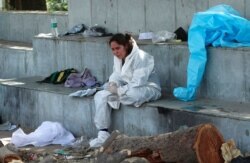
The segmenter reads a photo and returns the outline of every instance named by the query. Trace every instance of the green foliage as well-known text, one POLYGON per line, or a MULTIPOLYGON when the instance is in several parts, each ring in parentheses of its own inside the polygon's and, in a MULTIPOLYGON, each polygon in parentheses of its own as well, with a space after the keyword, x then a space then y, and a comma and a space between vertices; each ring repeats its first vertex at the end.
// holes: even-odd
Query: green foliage
POLYGON ((68 5, 66 1, 64 0, 46 0, 47 10, 50 11, 68 11, 68 5))

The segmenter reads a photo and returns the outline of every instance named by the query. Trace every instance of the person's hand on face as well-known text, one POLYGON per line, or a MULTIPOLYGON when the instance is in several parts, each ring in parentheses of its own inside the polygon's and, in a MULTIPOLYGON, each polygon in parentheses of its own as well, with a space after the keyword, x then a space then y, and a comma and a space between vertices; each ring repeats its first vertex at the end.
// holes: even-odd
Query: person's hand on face
POLYGON ((118 87, 116 83, 114 82, 110 82, 109 81, 107 90, 114 94, 117 94, 117 89, 118 87))
POLYGON ((127 55, 127 48, 124 46, 119 44, 115 41, 114 41, 110 43, 110 46, 113 54, 120 59, 124 59, 127 55))

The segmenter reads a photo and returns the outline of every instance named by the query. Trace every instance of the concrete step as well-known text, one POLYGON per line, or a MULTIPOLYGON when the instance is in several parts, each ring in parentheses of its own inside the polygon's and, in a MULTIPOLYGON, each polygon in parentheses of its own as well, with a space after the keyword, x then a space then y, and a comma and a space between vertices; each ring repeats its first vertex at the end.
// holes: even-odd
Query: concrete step
MULTIPOLYGON (((17 42, 0 41, 0 56, 2 62, 0 68, 0 78, 15 78, 39 75, 47 76, 53 72, 64 69, 73 67, 81 71, 86 67, 90 69, 92 74, 96 76, 98 80, 103 82, 107 80, 112 71, 113 57, 108 44, 108 37, 100 38, 84 38, 80 35, 74 36, 58 38, 44 37, 37 36, 33 41, 34 48, 33 52, 31 45, 17 42)), ((198 97, 240 102, 250 102, 250 63, 250 52, 249 48, 216 48, 208 47, 208 60, 206 70, 202 84, 198 92, 198 97)), ((157 70, 159 73, 163 94, 166 95, 172 94, 173 89, 177 87, 186 85, 186 72, 189 54, 186 43, 180 43, 152 44, 151 41, 137 41, 140 47, 154 56, 157 70)))
MULTIPOLYGON (((81 71, 86 67, 90 69, 92 73, 100 81, 106 81, 112 72, 113 58, 108 42, 109 37, 95 38, 83 38, 81 35, 75 36, 56 38, 36 36, 33 43, 34 47, 33 52, 31 45, 18 42, 11 42, 0 40, 0 56, 2 62, 0 68, 0 78, 15 78, 39 75, 47 76, 53 72, 64 69, 73 67, 81 71)), ((202 84, 198 92, 198 97, 249 103, 250 101, 250 63, 250 52, 249 48, 216 48, 208 47, 208 60, 206 70, 202 84)), ((186 72, 189 54, 187 44, 185 43, 175 43, 153 44, 149 41, 137 41, 140 47, 154 56, 157 70, 159 73, 163 94, 166 95, 172 94, 173 89, 177 87, 186 85, 186 72)))
MULTIPOLYGON (((93 121, 93 116, 95 111, 93 97, 78 98, 74 98, 67 96, 71 93, 79 89, 66 88, 62 85, 42 84, 35 82, 44 78, 42 77, 31 77, 29 78, 2 80, 0 88, 0 109, 2 118, 4 121, 9 120, 14 123, 19 124, 28 128, 35 128, 45 120, 61 122, 64 126, 76 135, 86 135, 90 137, 96 136, 96 130, 93 121)), ((115 121, 113 128, 117 128, 123 132, 133 135, 152 135, 159 132, 158 126, 158 122, 156 118, 146 118, 145 115, 139 114, 143 116, 138 119, 138 114, 134 114, 134 112, 145 112, 147 116, 154 115, 157 110, 153 107, 142 107, 145 108, 141 110, 128 106, 122 106, 121 111, 114 111, 115 121), (144 118, 148 119, 148 121, 144 122, 144 118), (138 121, 142 121, 139 124, 138 121)))
POLYGON ((40 33, 50 33, 51 29, 50 24, 51 18, 56 18, 58 23, 58 29, 60 34, 63 33, 67 32, 68 28, 68 14, 64 12, 56 12, 50 13, 42 11, 0 11, 0 39, 2 39, 12 41, 18 41, 32 43, 32 40, 34 36, 40 33))
POLYGON ((9 78, 27 77, 31 75, 31 70, 33 66, 33 49, 31 44, 29 43, 18 42, 12 41, 0 40, 0 79, 9 78))
POLYGON ((36 36, 33 41, 34 53, 34 63, 36 66, 34 70, 36 74, 42 76, 50 74, 55 71, 73 67, 80 71, 83 71, 85 67, 91 69, 92 74, 96 76, 99 81, 106 81, 111 73, 112 71, 113 58, 112 57, 108 51, 109 50, 107 42, 109 37, 97 38, 83 38, 80 34, 75 36, 71 36, 59 38, 48 37, 40 36, 36 36))
MULTIPOLYGON (((201 99, 191 102, 186 102, 178 101, 170 97, 153 102, 149 102, 138 108, 131 106, 123 106, 118 110, 113 110, 112 115, 112 126, 110 130, 117 129, 126 134, 131 135, 152 135, 174 131, 184 126, 193 126, 202 123, 213 123, 221 132, 225 139, 234 139, 239 147, 243 152, 250 150, 249 138, 250 124, 250 103, 240 103, 217 100, 209 99, 201 99)), ((68 94, 78 90, 76 89, 66 88, 61 85, 41 84, 34 82, 43 79, 43 77, 28 77, 30 78, 11 79, 0 82, 0 106, 1 116, 4 121, 8 120, 12 122, 28 128, 35 129, 45 120, 61 122, 66 128, 77 136, 86 135, 89 137, 96 137, 96 130, 93 121, 93 117, 95 109, 93 97, 75 98, 69 97, 68 94)))
MULTIPOLYGON (((33 43, 34 47, 34 65, 36 65, 33 69, 35 75, 42 75, 49 74, 55 71, 73 67, 79 70, 83 70, 87 66, 97 78, 99 81, 106 81, 111 73, 113 64, 113 56, 108 44, 108 37, 100 38, 84 38, 80 35, 77 36, 74 36, 55 38, 36 36, 33 43)), ((208 47, 208 60, 206 70, 202 84, 198 93, 198 97, 200 97, 239 102, 250 102, 250 54, 250 48, 218 48, 208 47)), ((180 86, 186 86, 186 74, 189 55, 188 47, 186 43, 172 43, 154 44, 150 41, 138 41, 138 45, 144 50, 154 56, 157 71, 159 72, 161 84, 164 94, 172 94, 173 89, 180 86)))

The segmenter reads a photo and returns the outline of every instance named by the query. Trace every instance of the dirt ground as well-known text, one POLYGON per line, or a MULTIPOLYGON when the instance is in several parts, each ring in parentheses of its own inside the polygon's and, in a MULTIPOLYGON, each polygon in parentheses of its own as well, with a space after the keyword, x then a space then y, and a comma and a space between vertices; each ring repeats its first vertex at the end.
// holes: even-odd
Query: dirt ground
MULTIPOLYGON (((19 157, 22 161, 11 161, 8 163, 115 163, 119 162, 124 163, 150 163, 146 159, 139 157, 132 157, 124 159, 120 161, 116 161, 115 159, 108 159, 109 155, 97 155, 101 153, 101 148, 93 149, 89 148, 89 140, 84 137, 76 138, 77 142, 73 145, 69 146, 54 145, 50 145, 43 147, 35 147, 31 145, 19 148, 15 147, 15 145, 11 143, 11 138, 12 134, 15 130, 11 131, 0 131, 0 163, 7 154, 13 154, 19 157)), ((31 130, 23 129, 26 134, 32 132, 31 130)), ((112 133, 110 137, 112 141, 112 133)))
POLYGON ((10 142, 12 134, 15 131, 0 131, 0 139, 2 143, 2 147, 0 148, 0 152, 1 154, 1 150, 5 150, 6 148, 11 151, 12 151, 21 157, 22 161, 26 163, 54 163, 52 162, 59 163, 79 163, 77 162, 86 163, 90 163, 95 162, 95 150, 91 149, 90 150, 86 144, 86 143, 89 144, 85 141, 80 143, 75 146, 70 146, 66 147, 59 145, 50 145, 43 147, 26 146, 21 148, 17 148, 12 144, 10 142))

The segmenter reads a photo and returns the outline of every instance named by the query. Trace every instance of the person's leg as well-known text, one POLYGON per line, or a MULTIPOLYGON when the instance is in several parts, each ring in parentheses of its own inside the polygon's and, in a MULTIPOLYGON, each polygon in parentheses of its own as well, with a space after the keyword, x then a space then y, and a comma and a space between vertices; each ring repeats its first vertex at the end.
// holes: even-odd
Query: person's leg
POLYGON ((97 128, 98 129, 104 129, 109 127, 110 125, 111 108, 108 105, 108 96, 109 96, 112 94, 108 91, 104 90, 97 92, 94 97, 95 107, 95 112, 94 121, 97 128))
POLYGON ((110 127, 111 117, 111 109, 108 105, 108 96, 112 94, 108 91, 104 90, 96 93, 94 97, 95 107, 95 112, 94 121, 97 129, 99 130, 97 138, 94 139, 90 141, 90 146, 93 147, 98 147, 102 145, 110 135, 108 131, 109 125, 110 127))
POLYGON ((126 94, 120 97, 120 102, 125 105, 133 105, 137 107, 138 107, 142 104, 146 102, 153 101, 159 99, 161 95, 161 92, 155 88, 149 86, 145 86, 143 87, 133 88, 127 91, 126 94))

